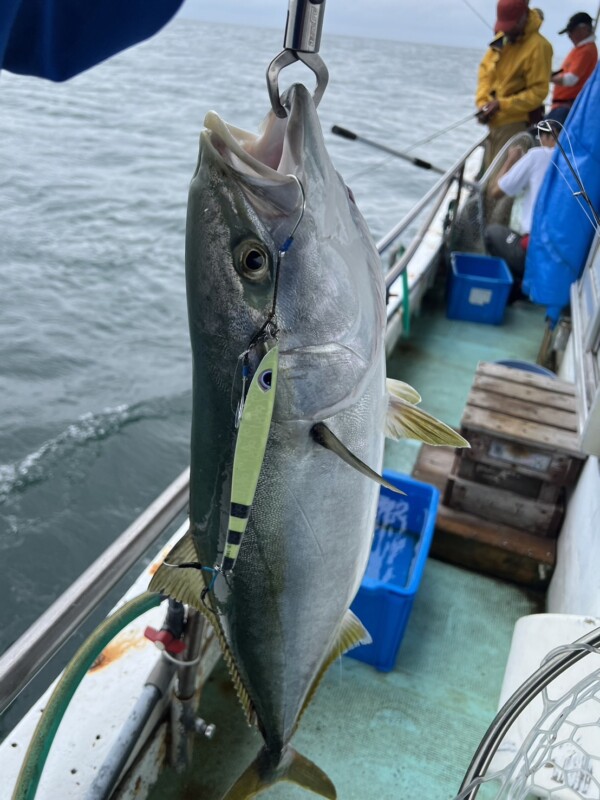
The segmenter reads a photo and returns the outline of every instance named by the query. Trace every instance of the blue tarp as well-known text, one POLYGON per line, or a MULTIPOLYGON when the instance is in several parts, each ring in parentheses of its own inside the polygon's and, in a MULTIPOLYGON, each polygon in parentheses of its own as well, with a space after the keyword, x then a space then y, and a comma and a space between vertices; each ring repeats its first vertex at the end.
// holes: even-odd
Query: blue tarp
MULTIPOLYGON (((570 284, 581 276, 594 232, 592 213, 584 200, 573 196, 580 189, 557 146, 546 174, 536 202, 522 288, 532 301, 549 307, 549 317, 556 319, 560 310, 569 303, 570 284)), ((559 140, 569 159, 576 169, 594 208, 598 210, 600 203, 600 63, 579 95, 567 119, 559 140)))
POLYGON ((45 78, 56 81, 63 81, 91 67, 117 53, 153 35, 172 18, 184 0, 0 0, 0 67, 12 72, 45 78))

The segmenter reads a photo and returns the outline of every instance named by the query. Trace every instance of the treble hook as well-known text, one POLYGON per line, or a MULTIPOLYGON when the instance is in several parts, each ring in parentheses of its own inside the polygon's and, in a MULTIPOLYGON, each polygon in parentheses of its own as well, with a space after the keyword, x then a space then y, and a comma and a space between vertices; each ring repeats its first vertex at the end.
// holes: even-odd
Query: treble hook
POLYGON ((277 116, 283 118, 287 116, 287 111, 281 103, 278 84, 279 74, 283 68, 297 61, 304 63, 316 75, 317 83, 313 97, 316 106, 320 102, 328 82, 328 70, 318 53, 320 44, 325 5, 325 0, 289 0, 288 13, 284 38, 284 49, 273 59, 267 70, 267 86, 272 108, 277 116))

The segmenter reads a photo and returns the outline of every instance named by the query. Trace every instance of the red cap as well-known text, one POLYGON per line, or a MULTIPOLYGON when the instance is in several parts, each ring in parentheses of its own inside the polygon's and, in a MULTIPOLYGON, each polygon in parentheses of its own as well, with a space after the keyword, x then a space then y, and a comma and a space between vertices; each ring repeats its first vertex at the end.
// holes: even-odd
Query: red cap
POLYGON ((499 0, 497 7, 497 18, 494 30, 496 34, 500 32, 507 33, 512 32, 518 25, 522 18, 528 11, 528 0, 499 0))

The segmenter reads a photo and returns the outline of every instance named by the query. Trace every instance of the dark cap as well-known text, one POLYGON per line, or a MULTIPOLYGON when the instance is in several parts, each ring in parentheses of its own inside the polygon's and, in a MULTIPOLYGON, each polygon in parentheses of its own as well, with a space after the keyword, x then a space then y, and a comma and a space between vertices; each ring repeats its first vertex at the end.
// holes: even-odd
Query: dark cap
POLYGON ((590 15, 584 12, 576 12, 569 20, 565 28, 558 32, 561 34, 568 33, 578 26, 582 24, 588 25, 593 28, 593 21, 590 15))
POLYGON ((500 32, 507 33, 512 32, 517 26, 524 15, 528 13, 528 0, 500 0, 497 4, 497 17, 494 30, 496 34, 500 32))

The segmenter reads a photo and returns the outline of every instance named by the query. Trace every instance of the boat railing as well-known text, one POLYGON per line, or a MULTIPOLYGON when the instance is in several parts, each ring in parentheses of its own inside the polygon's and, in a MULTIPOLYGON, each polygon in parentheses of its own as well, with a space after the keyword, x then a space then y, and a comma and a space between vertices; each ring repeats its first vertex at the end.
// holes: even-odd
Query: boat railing
POLYGON ((465 165, 470 156, 484 143, 485 135, 465 152, 431 188, 423 197, 377 244, 378 254, 383 255, 421 214, 430 205, 429 211, 418 231, 400 257, 392 266, 385 276, 387 290, 399 278, 406 269, 410 260, 420 245, 427 230, 445 198, 452 184, 456 181, 459 187, 459 195, 462 187, 469 188, 473 185, 464 178, 465 165))
POLYGON ((99 557, 27 630, 0 658, 0 714, 4 711, 44 666, 54 656, 77 629, 97 608, 118 583, 187 507, 189 495, 189 467, 175 479, 144 511, 99 557))

